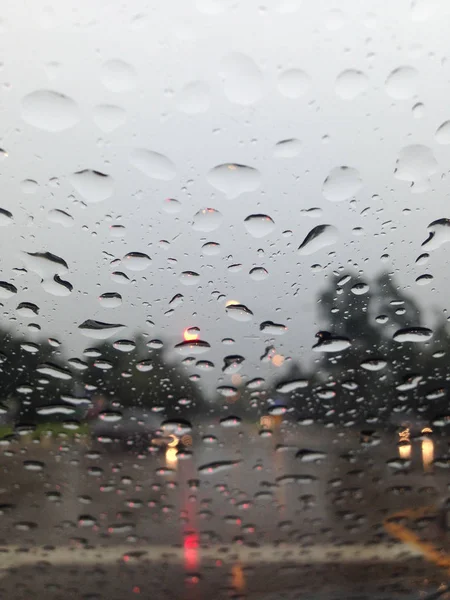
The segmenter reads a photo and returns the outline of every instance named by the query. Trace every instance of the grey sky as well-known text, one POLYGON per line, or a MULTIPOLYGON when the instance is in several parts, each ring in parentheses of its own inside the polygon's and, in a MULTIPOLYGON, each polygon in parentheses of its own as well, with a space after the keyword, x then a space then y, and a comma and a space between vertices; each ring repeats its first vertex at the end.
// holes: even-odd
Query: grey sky
POLYGON ((450 146, 436 141, 435 130, 450 117, 447 29, 441 23, 449 17, 447 2, 297 2, 293 0, 232 2, 213 0, 161 3, 133 2, 130 9, 120 3, 88 2, 75 3, 12 3, 5 8, 2 24, 2 145, 8 155, 0 164, 2 179, 1 207, 13 213, 13 223, 2 228, 2 279, 14 283, 20 292, 4 302, 3 321, 32 340, 35 336, 15 309, 21 301, 36 302, 43 334, 60 338, 69 357, 93 344, 76 329, 86 318, 127 325, 117 337, 126 338, 139 328, 179 343, 184 327, 198 326, 213 349, 202 357, 214 361, 227 354, 241 354, 249 360, 244 372, 251 377, 270 336, 261 336, 259 323, 269 320, 287 325, 288 332, 274 341, 281 354, 310 360, 314 334, 324 326, 316 317, 315 302, 318 292, 329 284, 334 269, 351 264, 367 280, 382 269, 394 272, 399 283, 427 306, 446 307, 448 290, 446 245, 433 251, 426 268, 415 265, 430 222, 449 216, 447 182, 450 146), (43 291, 38 274, 12 271, 25 266, 21 252, 51 252, 67 261, 68 273, 63 276, 75 288, 68 297, 58 297, 43 291), (208 183, 209 170, 226 162, 250 166, 260 173, 260 186, 233 199, 208 183), (323 182, 332 170, 342 165, 357 169, 363 183, 354 201, 330 202, 322 193, 323 182), (72 174, 88 168, 112 176, 113 195, 100 202, 83 204, 85 197, 74 189, 72 174), (61 119, 75 119, 74 126, 55 132, 46 129, 59 116, 52 108, 28 109, 24 97, 38 90, 51 90, 74 100, 61 110, 61 119), (338 230, 338 242, 307 256, 298 256, 297 249, 313 226, 331 224, 338 230), (423 193, 412 193, 409 182, 393 176, 401 149, 411 145, 427 146, 437 161, 435 169, 427 152, 402 170, 417 183, 422 173, 423 193), (220 227, 208 234, 194 230, 191 225, 195 212, 209 206, 224 215, 220 227), (245 229, 244 218, 257 213, 269 215, 276 224, 270 235, 256 240, 245 229), (131 252, 147 253, 153 261, 145 271, 131 272, 123 265, 109 263, 131 252), (175 167, 154 155, 148 168, 162 180, 142 174, 131 157, 136 149, 146 149, 166 156, 175 167), (235 322, 226 315, 225 301, 236 300, 248 306, 255 315, 250 323, 235 322), (275 143, 292 138, 302 141, 297 155, 287 158, 274 157, 275 143), (102 308, 97 299, 103 292, 120 292, 124 301, 117 309, 102 308), (74 218, 69 228, 48 220, 51 209, 64 210, 74 218), (186 270, 200 274, 199 285, 185 287, 178 277, 186 270), (164 315, 174 294, 183 294, 185 301, 170 317, 164 315), (201 246, 207 241, 220 243, 218 256, 202 256, 201 246), (176 198, 182 207, 178 214, 166 213, 163 208, 165 198, 176 198), (253 281, 248 274, 254 266, 266 268, 270 275, 263 281, 253 281), (384 84, 391 71, 408 66, 418 73, 405 72, 391 85, 384 84), (111 279, 113 270, 125 271, 134 282, 123 286, 111 279), (108 104, 125 110, 125 122, 109 133, 104 127, 121 121, 122 111, 97 107, 108 104), (418 287, 414 280, 426 271, 435 277, 429 286, 418 287), (124 225, 124 238, 110 237, 110 225, 124 225), (348 69, 363 73, 349 76, 336 85, 337 76, 348 69), (323 214, 312 218, 301 211, 318 206, 323 214), (27 178, 39 182, 33 193, 21 182, 27 178), (235 346, 222 346, 222 337, 234 337, 235 346), (241 262, 242 270, 234 274, 227 267, 241 262), (323 270, 311 271, 313 264, 322 264, 323 270), (391 259, 383 263, 379 256, 388 253, 391 259), (156 324, 152 330, 145 324, 148 318, 156 324), (295 68, 302 73, 280 75, 295 68))

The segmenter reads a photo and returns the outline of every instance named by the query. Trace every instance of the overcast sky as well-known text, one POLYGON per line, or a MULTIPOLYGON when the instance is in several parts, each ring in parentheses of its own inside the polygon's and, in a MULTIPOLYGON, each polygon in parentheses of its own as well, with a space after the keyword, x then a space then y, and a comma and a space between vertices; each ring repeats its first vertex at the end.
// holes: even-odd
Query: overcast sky
POLYGON ((179 343, 184 327, 197 326, 213 348, 201 357, 221 364, 224 354, 241 354, 248 360, 244 372, 251 378, 271 337, 260 332, 259 325, 266 320, 287 325, 288 331, 273 342, 281 354, 309 361, 315 333, 324 327, 316 312, 316 295, 334 279, 333 272, 349 265, 367 281, 383 269, 393 272, 401 287, 426 305, 446 309, 448 293, 447 245, 432 250, 426 267, 414 264, 433 220, 449 217, 448 178, 450 132, 439 128, 450 116, 450 85, 447 2, 373 1, 314 2, 290 0, 131 2, 129 8, 118 2, 82 2, 17 2, 4 7, 1 37, 1 145, 3 149, 1 208, 14 215, 0 215, 2 242, 1 278, 17 287, 18 293, 3 302, 3 323, 33 341, 39 336, 28 329, 29 322, 39 323, 45 336, 58 337, 68 356, 81 356, 82 349, 94 344, 77 329, 87 318, 127 326, 110 340, 130 337, 137 329, 179 343), (40 267, 29 263, 24 253, 50 252, 66 261, 69 270, 57 266, 54 271, 74 287, 68 296, 65 287, 50 282, 41 285, 40 267), (310 230, 328 224, 320 239, 330 244, 309 254, 296 252, 310 230), (225 303, 236 299, 254 312, 250 320, 238 323, 226 314, 225 303), (111 263, 131 252, 145 253, 151 260, 143 271, 130 270, 134 260, 111 263), (120 292, 124 302, 114 309, 100 305, 97 297, 107 292, 120 292), (15 309, 21 301, 39 306, 39 315, 28 319, 15 309), (267 278, 255 281, 248 273, 257 266, 268 270, 267 278), (207 241, 220 244, 218 255, 206 255, 202 247, 207 241), (168 316, 169 302, 178 293, 185 301, 168 316), (415 279, 426 272, 435 278, 426 286, 416 285, 415 279), (125 285, 114 280, 113 271, 125 272, 131 281, 125 285), (184 285, 182 272, 198 273, 194 285, 184 285), (268 215, 275 225, 266 220, 243 221, 252 214, 268 215), (112 237, 111 226, 123 225, 123 237, 112 237), (202 218, 193 216, 203 208, 216 209, 202 218), (236 339, 233 347, 221 344, 224 336, 236 339))

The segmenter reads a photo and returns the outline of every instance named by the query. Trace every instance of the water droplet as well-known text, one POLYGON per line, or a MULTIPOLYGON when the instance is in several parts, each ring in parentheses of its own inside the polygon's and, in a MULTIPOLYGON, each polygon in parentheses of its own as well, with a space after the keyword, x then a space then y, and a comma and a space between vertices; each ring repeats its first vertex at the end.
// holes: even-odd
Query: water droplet
POLYGON ((59 132, 71 128, 78 122, 80 118, 78 106, 72 99, 65 95, 54 91, 46 90, 39 90, 29 94, 23 98, 21 107, 22 117, 25 122, 37 128, 51 132, 59 132))
POLYGON ((207 242, 209 243, 205 243, 202 247, 202 251, 203 255, 208 256, 214 256, 220 254, 220 244, 215 242, 207 242))
POLYGON ((356 195, 362 187, 362 180, 357 169, 346 166, 341 166, 332 169, 324 181, 322 189, 323 194, 326 199, 333 202, 338 202, 350 199, 356 195))
POLYGON ((129 252, 123 259, 124 266, 131 271, 142 271, 148 268, 150 265, 151 260, 149 256, 143 253, 137 252, 129 252))
POLYGON ((339 74, 336 80, 335 88, 337 96, 346 100, 350 100, 355 98, 368 89, 369 83, 367 76, 361 71, 352 69, 348 69, 339 74))
POLYGON ((280 393, 290 393, 299 389, 303 389, 307 387, 309 383, 308 380, 302 379, 295 379, 279 383, 276 387, 276 391, 280 393))
POLYGON ((369 359, 364 361, 362 361, 360 366, 366 370, 371 371, 378 371, 382 369, 387 365, 387 361, 386 361, 382 359, 369 359))
POLYGON ((27 268, 32 271, 41 276, 42 279, 50 278, 55 274, 62 275, 68 272, 68 265, 62 258, 49 252, 39 253, 41 252, 31 253, 24 252, 22 257, 27 268))
POLYGON ((274 157, 278 159, 285 158, 293 158, 299 155, 302 147, 302 142, 295 138, 292 138, 278 141, 274 149, 274 157))
POLYGON ((416 93, 418 77, 418 72, 415 68, 407 66, 401 66, 392 71, 387 78, 385 84, 387 94, 395 99, 407 99, 411 97, 416 93))
POLYGON ((116 271, 111 274, 111 279, 116 283, 122 284, 125 285, 130 283, 130 280, 128 276, 124 273, 119 271, 116 271))
POLYGON ((446 243, 450 241, 450 219, 439 219, 429 224, 427 228, 430 233, 428 238, 422 244, 422 246, 427 248, 427 250, 433 250, 437 249, 446 243))
POLYGON ((197 114, 206 112, 210 106, 210 91, 209 87, 205 82, 199 81, 194 81, 185 85, 178 94, 177 103, 179 110, 187 114, 197 114))
POLYGON ((9 299, 17 293, 17 287, 12 284, 8 282, 2 281, 0 281, 0 299, 5 300, 9 299))
POLYGON ((400 180, 410 182, 414 192, 422 192, 429 188, 429 177, 437 171, 438 164, 430 148, 426 146, 417 144, 404 147, 399 153, 394 174, 395 177, 400 180))
POLYGON ((59 415, 72 415, 77 411, 73 406, 65 405, 49 404, 51 405, 38 407, 36 409, 36 413, 41 416, 59 415))
POLYGON ((446 120, 448 121, 443 122, 438 128, 435 134, 435 138, 438 143, 441 144, 446 144, 444 145, 450 144, 450 120, 446 120))
POLYGON ((250 57, 240 53, 232 53, 225 57, 221 62, 219 71, 223 84, 225 95, 230 102, 242 105, 250 105, 257 101, 262 97, 264 80, 261 72, 257 65, 250 57))
POLYGON ((252 167, 240 164, 226 163, 217 166, 210 170, 207 176, 207 180, 213 187, 222 192, 232 199, 236 198, 241 194, 254 191, 260 186, 261 178, 259 171, 252 167))
POLYGON ((37 182, 33 180, 29 179, 26 179, 21 181, 21 189, 24 193, 29 194, 35 194, 39 186, 37 182))
POLYGON ((434 278, 433 277, 431 274, 424 274, 419 276, 418 276, 415 281, 418 285, 427 285, 432 282, 434 278))
POLYGON ((26 460, 24 461, 23 462, 23 466, 25 470, 31 471, 38 472, 42 471, 45 467, 45 463, 40 461, 34 460, 26 460))
POLYGON ((261 238, 266 236, 273 232, 275 228, 275 224, 271 217, 267 215, 261 214, 254 214, 248 216, 244 221, 245 228, 249 234, 256 238, 261 238))
POLYGON ((212 208, 203 208, 198 211, 194 216, 192 226, 194 230, 202 232, 211 232, 219 228, 221 224, 223 219, 222 214, 218 211, 212 208))
POLYGON ((329 332, 325 332, 322 331, 316 334, 316 336, 319 340, 313 347, 313 351, 318 352, 324 352, 329 353, 342 351, 350 347, 351 343, 349 339, 341 336, 332 336, 329 332))
POLYGON ((34 316, 38 315, 39 311, 39 307, 35 304, 28 302, 23 302, 18 305, 16 310, 19 315, 23 317, 30 318, 34 317, 34 316))
POLYGON ((242 422, 242 419, 236 416, 228 416, 221 419, 220 420, 220 424, 222 427, 229 428, 235 428, 240 426, 242 422))
POLYGON ((351 292, 355 295, 362 295, 366 294, 369 290, 370 288, 368 284, 361 282, 357 283, 351 287, 351 292))
POLYGON ((298 249, 298 253, 301 255, 310 255, 325 247, 335 244, 338 239, 338 230, 332 225, 325 224, 314 227, 307 235, 298 249))
POLYGON ((74 220, 72 216, 66 212, 62 210, 58 209, 51 209, 48 213, 48 221, 61 225, 66 228, 73 226, 74 220))
POLYGON ((44 363, 36 368, 36 371, 40 373, 55 378, 53 379, 68 380, 72 379, 72 375, 69 370, 58 366, 51 363, 44 363))
POLYGON ((231 304, 226 307, 226 312, 228 316, 237 321, 242 322, 247 322, 252 320, 253 314, 251 310, 244 305, 240 304, 231 304))
POLYGON ((268 276, 269 274, 267 270, 265 268, 261 267, 256 267, 252 269, 251 269, 249 273, 250 276, 252 280, 257 281, 261 281, 265 280, 268 276))
POLYGON ((412 113, 414 118, 416 119, 423 118, 425 115, 425 108, 424 104, 419 102, 415 104, 412 108, 412 113))
POLYGON ((175 214, 179 213, 182 209, 182 205, 181 204, 178 200, 172 198, 168 198, 164 200, 163 205, 163 209, 165 213, 170 214, 175 214))
POLYGON ((105 133, 110 133, 126 122, 126 113, 124 109, 118 106, 104 104, 94 107, 93 112, 93 119, 96 125, 105 133))
POLYGON ((198 273, 191 271, 185 271, 181 273, 179 277, 179 281, 184 285, 189 286, 197 285, 198 284, 200 280, 200 276, 198 273))
POLYGON ((44 279, 41 283, 42 287, 46 292, 59 297, 64 297, 70 295, 73 289, 73 287, 71 283, 62 279, 58 275, 54 275, 53 278, 44 279))
POLYGON ((211 475, 231 470, 234 467, 242 463, 238 460, 236 461, 225 461, 213 462, 203 465, 198 468, 198 472, 201 474, 211 475))
POLYGON ((306 449, 300 449, 296 454, 296 458, 305 463, 315 463, 323 461, 327 458, 327 453, 323 451, 306 449))
POLYGON ((7 226, 12 224, 12 222, 13 216, 11 212, 5 209, 1 208, 0 209, 0 226, 7 226))
POLYGON ((122 225, 111 225, 110 228, 110 233, 111 237, 118 238, 122 238, 125 236, 126 232, 126 228, 122 225))
POLYGON ((288 330, 286 326, 282 324, 278 324, 271 321, 266 321, 260 324, 260 331, 267 335, 280 335, 284 334, 288 330))
POLYGON ((297 99, 306 93, 311 84, 310 77, 303 71, 299 69, 289 69, 281 73, 278 78, 278 89, 283 96, 292 99, 297 99))
POLYGON ((110 91, 119 93, 128 91, 136 87, 137 79, 137 75, 133 67, 124 61, 118 59, 106 61, 102 66, 100 79, 103 85, 110 91))
POLYGON ((176 345, 175 348, 179 354, 186 355, 197 355, 202 354, 206 352, 210 349, 210 345, 208 342, 200 340, 192 340, 190 341, 184 341, 176 345))
POLYGON ((432 338, 433 333, 430 329, 422 327, 409 327, 401 329, 394 333, 393 337, 394 341, 401 343, 406 342, 412 342, 414 343, 427 341, 432 338))
POLYGON ((141 372, 148 372, 152 370, 153 370, 154 366, 152 361, 148 359, 138 362, 136 365, 136 369, 141 372))
POLYGON ((176 169, 174 163, 166 156, 160 153, 142 148, 133 150, 130 155, 130 163, 137 169, 150 178, 167 181, 172 180, 176 174, 176 169))
POLYGON ((111 324, 90 319, 88 319, 78 326, 78 328, 82 334, 89 338, 102 340, 107 339, 118 333, 125 326, 121 324, 111 324))
POLYGON ((89 169, 84 169, 73 174, 70 178, 71 183, 77 192, 89 203, 95 203, 103 201, 107 199, 113 194, 114 188, 114 183, 112 177, 98 171, 89 169))
POLYGON ((98 300, 101 305, 106 308, 116 308, 122 304, 122 297, 119 293, 115 292, 106 292, 101 295, 98 300))

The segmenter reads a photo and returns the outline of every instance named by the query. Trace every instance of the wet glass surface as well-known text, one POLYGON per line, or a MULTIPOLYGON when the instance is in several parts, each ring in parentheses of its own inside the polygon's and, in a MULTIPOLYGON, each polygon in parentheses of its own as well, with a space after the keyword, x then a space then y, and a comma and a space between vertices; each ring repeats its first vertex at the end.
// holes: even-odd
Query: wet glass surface
POLYGON ((203 0, 124 4, 82 1, 78 3, 12 3, 4 8, 0 22, 1 133, 0 394, 0 597, 11 598, 85 599, 246 597, 287 599, 450 598, 449 361, 450 351, 448 249, 450 226, 447 188, 450 130, 447 27, 450 9, 443 0, 403 0, 393 3, 203 0))

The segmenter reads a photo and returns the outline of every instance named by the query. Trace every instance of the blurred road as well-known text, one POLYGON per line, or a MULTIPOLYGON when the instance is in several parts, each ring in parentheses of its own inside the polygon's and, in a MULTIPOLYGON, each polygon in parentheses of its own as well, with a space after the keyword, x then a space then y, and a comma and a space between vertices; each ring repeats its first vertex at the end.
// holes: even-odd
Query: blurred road
POLYGON ((112 451, 96 443, 15 443, 3 448, 0 460, 0 545, 2 573, 0 588, 7 598, 29 598, 30 589, 41 589, 46 598, 124 598, 130 593, 150 594, 149 582, 167 594, 235 594, 300 589, 317 594, 329 585, 330 593, 351 595, 373 589, 380 598, 398 588, 398 593, 433 590, 450 578, 450 563, 445 567, 450 544, 436 515, 449 490, 445 461, 432 459, 444 456, 449 444, 445 438, 411 440, 399 449, 395 435, 362 435, 356 430, 337 431, 315 427, 275 426, 270 436, 249 425, 228 428, 206 423, 193 437, 193 446, 182 452, 172 448, 157 453, 112 451), (99 591, 97 581, 107 581, 99 591))

